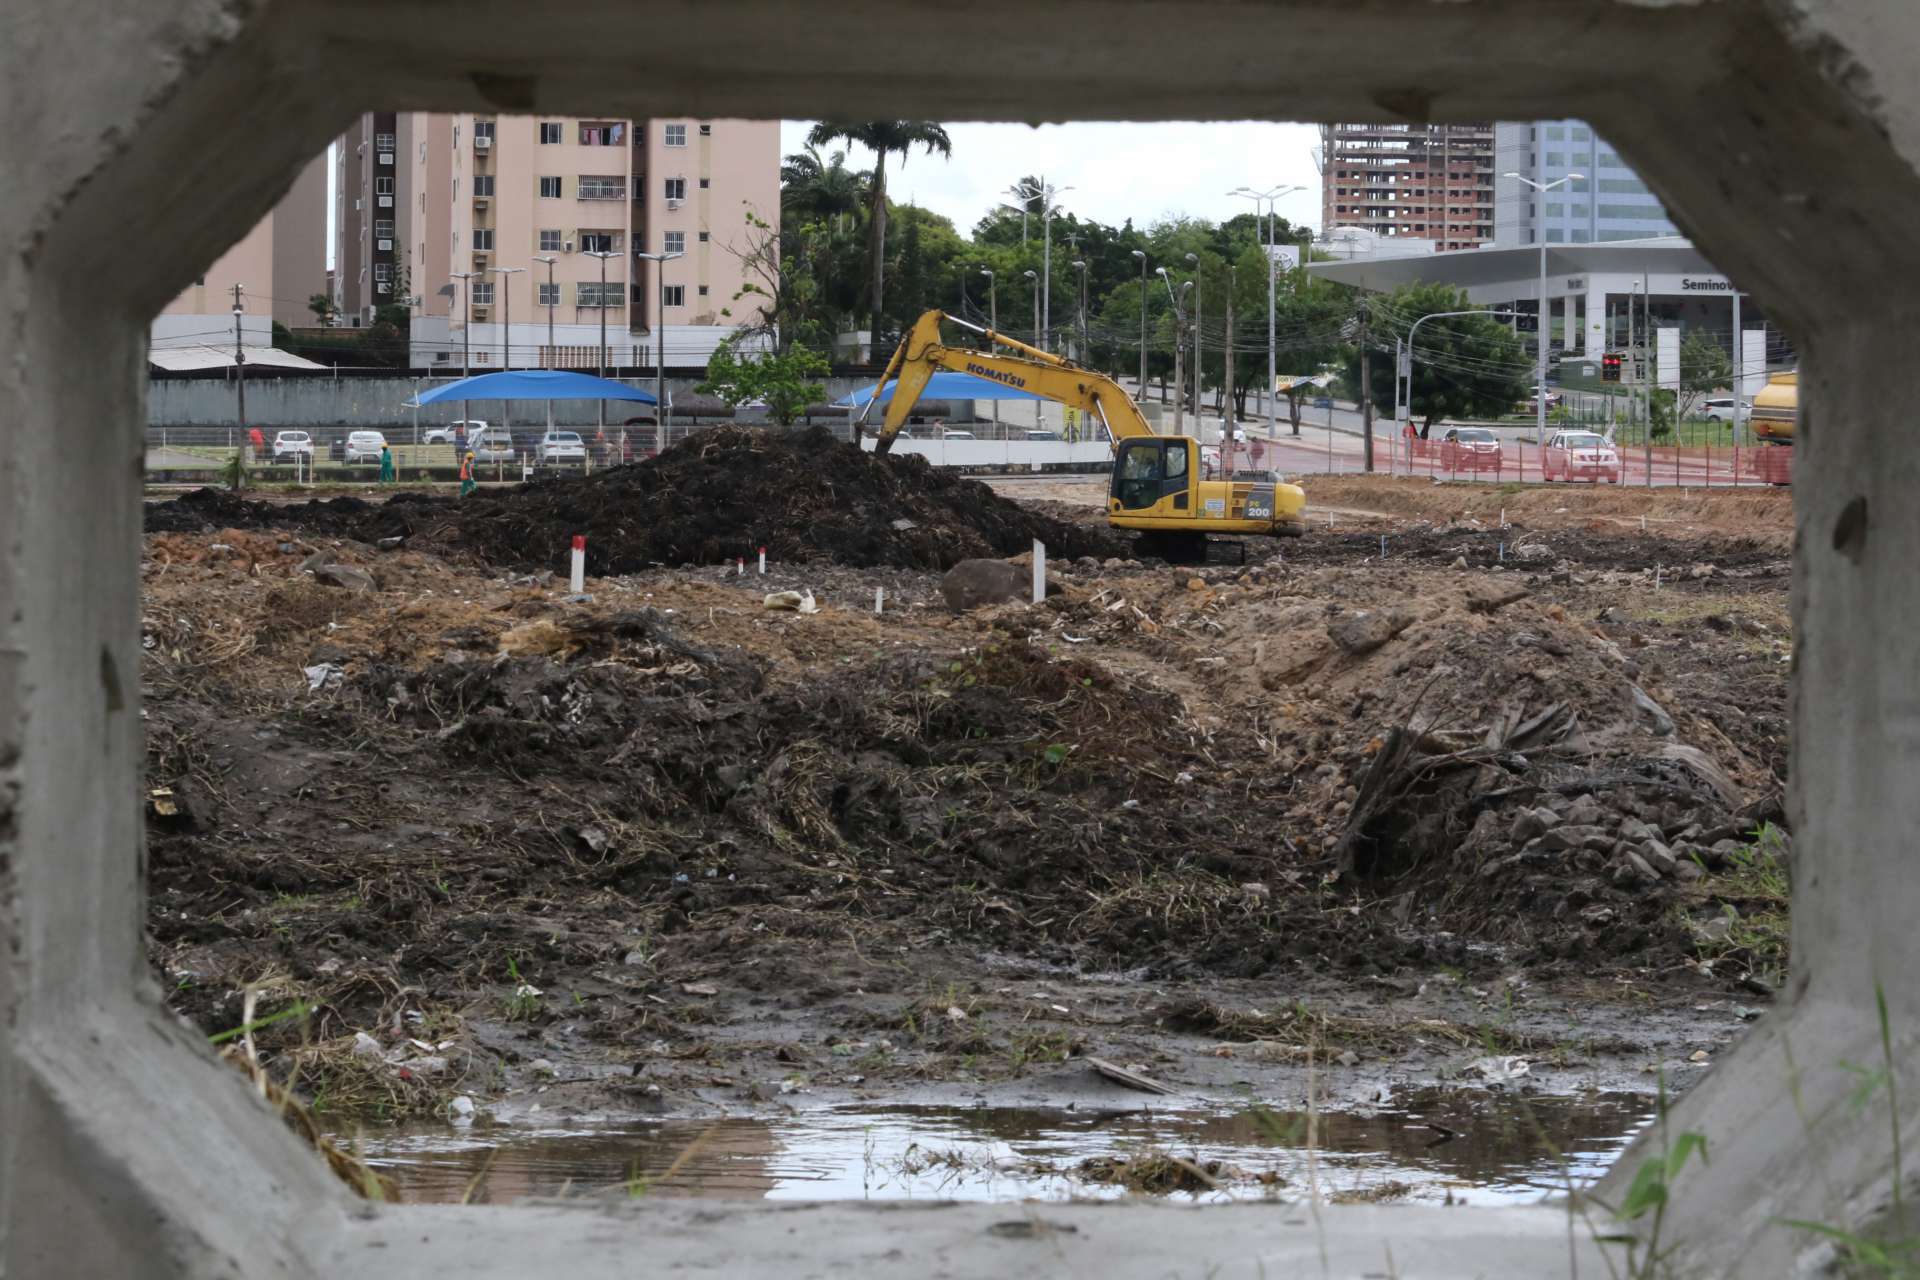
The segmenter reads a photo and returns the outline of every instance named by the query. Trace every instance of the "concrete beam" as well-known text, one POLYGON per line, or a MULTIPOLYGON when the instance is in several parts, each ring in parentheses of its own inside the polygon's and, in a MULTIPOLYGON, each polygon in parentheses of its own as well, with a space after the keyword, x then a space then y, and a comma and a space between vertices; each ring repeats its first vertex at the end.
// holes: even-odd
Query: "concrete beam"
MULTIPOLYGON (((985 0, 961 10, 927 0, 753 0, 693 7, 617 0, 476 0, 456 15, 428 0, 12 0, 0 42, 0 352, 0 945, 0 1265, 11 1274, 319 1275, 366 1268, 354 1249, 375 1240, 388 1267, 461 1250, 474 1275, 518 1273, 560 1258, 554 1234, 583 1219, 541 1211, 372 1211, 356 1206, 164 1011, 143 975, 138 690, 138 482, 147 317, 253 223, 354 112, 374 106, 792 117, 843 112, 941 118, 1520 118, 1586 115, 1620 145, 1702 248, 1786 320, 1806 358, 1797 578, 1796 977, 1768 1024, 1679 1106, 1666 1128, 1706 1133, 1715 1159, 1682 1175, 1666 1225, 1684 1263, 1708 1274, 1787 1275, 1818 1260, 1817 1241, 1776 1224, 1792 1216, 1871 1228, 1888 1199, 1891 1147, 1886 1106, 1848 1109, 1852 1063, 1877 1061, 1876 989, 1887 994, 1903 1098, 1915 1098, 1917 898, 1903 853, 1920 820, 1920 594, 1909 566, 1920 541, 1910 440, 1912 299, 1893 283, 1920 279, 1920 12, 1879 0, 1299 0, 1295 4, 985 0)), ((896 1266, 843 1208, 790 1218, 640 1206, 563 1239, 576 1272, 606 1273, 673 1231, 672 1258, 712 1257, 731 1221, 799 1224, 780 1268, 896 1266)), ((1551 1209, 1510 1219, 1372 1209, 1324 1216, 1316 1247, 1361 1266, 1381 1234, 1403 1241, 1428 1274, 1453 1274, 1463 1246, 1476 1273, 1552 1274, 1539 1242, 1566 1219, 1551 1209)), ((1161 1243, 1193 1221, 1234 1237, 1208 1256, 1250 1262, 1273 1224, 1246 1210, 1187 1218, 1102 1211, 1087 1218, 1113 1271, 1159 1267, 1161 1243)), ((952 1229, 952 1270, 991 1269, 973 1210, 899 1216, 903 1252, 952 1229)), ((1656 1134, 1623 1161, 1624 1177, 1661 1141, 1656 1134)))

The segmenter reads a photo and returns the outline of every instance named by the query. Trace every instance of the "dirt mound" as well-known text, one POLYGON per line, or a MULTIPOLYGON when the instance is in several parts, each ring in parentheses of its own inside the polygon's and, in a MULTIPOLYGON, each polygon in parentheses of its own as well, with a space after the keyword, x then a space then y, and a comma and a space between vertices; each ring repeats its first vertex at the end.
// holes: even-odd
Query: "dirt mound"
POLYGON ((1125 540, 1105 529, 1056 519, 1000 497, 984 484, 933 468, 915 456, 876 458, 820 429, 785 433, 727 426, 700 433, 655 459, 585 475, 558 475, 461 499, 406 493, 378 506, 349 497, 284 506, 246 501, 209 489, 147 509, 147 531, 208 532, 221 528, 277 527, 374 541, 398 536, 415 548, 476 556, 494 567, 565 569, 573 536, 586 535, 588 572, 599 577, 635 572, 653 565, 707 564, 754 557, 761 546, 777 561, 946 570, 963 559, 1017 555, 1039 538, 1058 556, 1125 555, 1125 540))

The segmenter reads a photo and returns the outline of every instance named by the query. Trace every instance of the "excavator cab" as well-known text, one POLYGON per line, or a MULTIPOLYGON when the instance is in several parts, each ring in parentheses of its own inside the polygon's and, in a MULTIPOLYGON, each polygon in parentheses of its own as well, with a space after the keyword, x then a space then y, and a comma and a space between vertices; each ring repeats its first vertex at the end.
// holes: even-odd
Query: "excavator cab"
POLYGON ((1110 491, 1110 509, 1116 512, 1147 513, 1164 506, 1164 515, 1192 514, 1191 489, 1195 463, 1196 442, 1182 437, 1150 437, 1119 440, 1110 491))

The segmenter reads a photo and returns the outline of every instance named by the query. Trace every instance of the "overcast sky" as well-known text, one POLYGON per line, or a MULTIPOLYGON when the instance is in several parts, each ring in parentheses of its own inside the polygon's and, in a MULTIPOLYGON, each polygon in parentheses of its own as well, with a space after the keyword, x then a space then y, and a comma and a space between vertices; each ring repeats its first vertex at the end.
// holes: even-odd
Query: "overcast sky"
MULTIPOLYGON (((1184 214, 1218 221, 1252 209, 1252 202, 1224 194, 1243 185, 1265 190, 1296 183, 1307 189, 1282 198, 1279 213, 1292 221, 1318 226, 1320 183, 1309 149, 1318 142, 1315 125, 1244 122, 1202 123, 1080 123, 1034 127, 1017 124, 967 123, 946 125, 954 143, 951 161, 916 152, 903 169, 895 156, 888 164, 888 190, 895 203, 913 202, 951 218, 963 235, 1004 196, 1007 188, 1025 174, 1039 175, 1057 186, 1075 188, 1059 197, 1063 208, 1117 227, 1130 216, 1140 228, 1167 216, 1184 214)), ((782 155, 801 150, 811 121, 784 121, 782 155)), ((854 168, 870 167, 872 154, 861 151, 848 158, 854 168)))

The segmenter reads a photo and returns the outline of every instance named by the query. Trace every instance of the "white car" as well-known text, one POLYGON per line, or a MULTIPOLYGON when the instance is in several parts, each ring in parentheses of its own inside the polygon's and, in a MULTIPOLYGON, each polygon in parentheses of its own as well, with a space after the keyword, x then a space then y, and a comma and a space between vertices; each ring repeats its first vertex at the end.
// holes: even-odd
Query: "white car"
POLYGON ((575 462, 585 463, 587 456, 586 446, 578 432, 549 432, 544 435, 536 449, 536 461, 543 464, 575 462))
POLYGON ((367 463, 377 463, 386 444, 383 434, 377 431, 354 431, 349 434, 345 443, 343 460, 346 464, 367 463))
POLYGON ((483 429, 470 433, 467 439, 468 450, 473 453, 476 462, 514 461, 517 456, 512 435, 505 427, 483 429))
POLYGON ((462 420, 428 430, 422 438, 425 444, 454 444, 456 440, 456 431, 461 427, 465 427, 470 449, 474 437, 488 431, 488 423, 484 420, 462 420))
MULTIPOLYGON (((1731 397, 1717 397, 1704 400, 1697 411, 1699 416, 1711 421, 1730 423, 1734 421, 1736 400, 1731 397)), ((1751 403, 1741 402, 1741 417, 1751 418, 1751 403)))
POLYGON ((944 429, 941 437, 946 440, 972 440, 976 438, 973 432, 961 429, 944 429))
POLYGON ((303 455, 310 461, 314 451, 310 434, 303 431, 281 431, 275 435, 272 445, 272 458, 277 460, 303 455))

